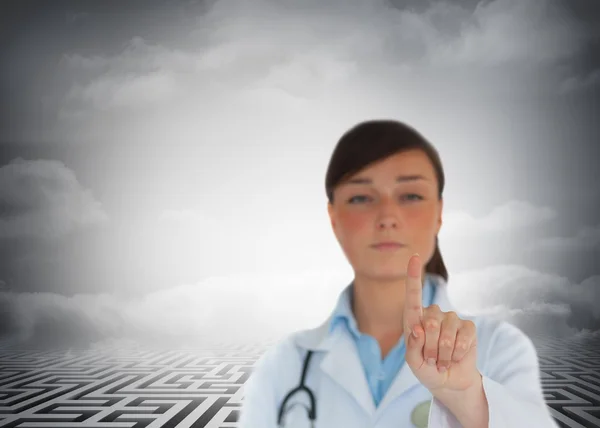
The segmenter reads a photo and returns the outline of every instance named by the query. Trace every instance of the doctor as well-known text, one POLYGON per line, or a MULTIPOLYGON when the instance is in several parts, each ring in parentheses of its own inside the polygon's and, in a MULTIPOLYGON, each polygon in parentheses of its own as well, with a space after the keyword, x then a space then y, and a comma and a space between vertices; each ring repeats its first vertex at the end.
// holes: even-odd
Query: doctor
POLYGON ((544 400, 536 351, 530 339, 515 326, 502 321, 459 314, 450 302, 448 294, 448 275, 440 253, 437 236, 442 224, 442 201, 444 174, 436 149, 414 129, 400 122, 389 120, 373 120, 358 124, 343 135, 333 152, 326 178, 329 214, 333 231, 355 274, 352 282, 344 289, 332 314, 321 326, 292 334, 263 353, 245 386, 239 428, 273 428, 278 427, 355 428, 444 427, 536 428, 557 427, 544 400))

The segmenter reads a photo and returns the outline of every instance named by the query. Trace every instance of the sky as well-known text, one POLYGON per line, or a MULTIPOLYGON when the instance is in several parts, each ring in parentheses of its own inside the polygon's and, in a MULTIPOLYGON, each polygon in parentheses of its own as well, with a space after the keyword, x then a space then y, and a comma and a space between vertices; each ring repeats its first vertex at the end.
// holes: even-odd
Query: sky
POLYGON ((324 185, 326 167, 337 140, 350 126, 370 118, 393 118, 412 125, 435 145, 441 156, 447 178, 440 246, 451 276, 450 293, 461 309, 510 319, 532 335, 566 337, 600 331, 600 195, 598 102, 600 98, 600 7, 583 0, 404 1, 314 0, 152 0, 143 2, 58 1, 48 5, 40 1, 3 2, 0 17, 0 336, 25 343, 83 346, 117 340, 186 344, 214 340, 264 340, 321 323, 331 310, 340 291, 352 280, 352 272, 329 226, 324 185))

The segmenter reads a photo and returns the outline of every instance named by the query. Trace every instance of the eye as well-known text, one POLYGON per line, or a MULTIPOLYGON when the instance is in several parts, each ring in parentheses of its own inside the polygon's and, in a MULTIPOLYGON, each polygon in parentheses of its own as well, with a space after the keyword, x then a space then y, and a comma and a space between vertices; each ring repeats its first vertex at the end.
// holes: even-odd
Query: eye
POLYGON ((368 196, 364 195, 358 195, 354 196, 349 199, 348 198, 348 203, 352 204, 354 200, 355 201, 358 197, 358 199, 363 198, 368 198, 368 196))
POLYGON ((423 199, 420 195, 416 194, 406 194, 402 196, 403 199, 414 200, 421 200, 423 199))

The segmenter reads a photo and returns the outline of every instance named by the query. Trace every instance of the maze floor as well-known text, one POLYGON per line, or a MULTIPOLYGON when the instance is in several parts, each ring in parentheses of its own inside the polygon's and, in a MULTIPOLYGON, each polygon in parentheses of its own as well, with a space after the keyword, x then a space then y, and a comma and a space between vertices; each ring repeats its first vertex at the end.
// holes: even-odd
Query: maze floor
POLYGON ((572 340, 540 339, 535 341, 539 356, 542 384, 546 401, 553 415, 559 426, 572 428, 589 427, 600 427, 600 338, 586 341, 572 340))
MULTIPOLYGON (((65 352, 42 352, 0 347, 0 428, 59 428, 82 427, 107 428, 168 428, 172 427, 213 428, 236 427, 243 391, 241 387, 247 379, 255 363, 267 345, 257 346, 223 346, 210 349, 157 352, 148 350, 65 352)), ((583 343, 549 340, 535 343, 539 350, 543 386, 547 403, 559 426, 574 428, 600 426, 600 341, 583 343)))

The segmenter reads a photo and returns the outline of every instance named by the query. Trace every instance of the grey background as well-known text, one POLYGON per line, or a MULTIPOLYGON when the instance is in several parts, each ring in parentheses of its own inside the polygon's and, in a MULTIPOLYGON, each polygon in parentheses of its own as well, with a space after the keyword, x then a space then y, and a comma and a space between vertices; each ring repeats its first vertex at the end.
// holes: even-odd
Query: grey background
POLYGON ((202 344, 211 341, 263 341, 322 322, 352 274, 328 225, 324 187, 325 168, 338 137, 355 122, 374 117, 398 118, 416 127, 440 150, 447 177, 441 248, 451 275, 452 297, 461 309, 511 319, 532 336, 588 338, 598 333, 600 316, 600 194, 598 190, 600 63, 600 8, 592 1, 315 1, 150 1, 139 2, 43 1, 2 2, 0 22, 0 335, 19 344, 86 346, 132 341, 154 344, 202 344))

